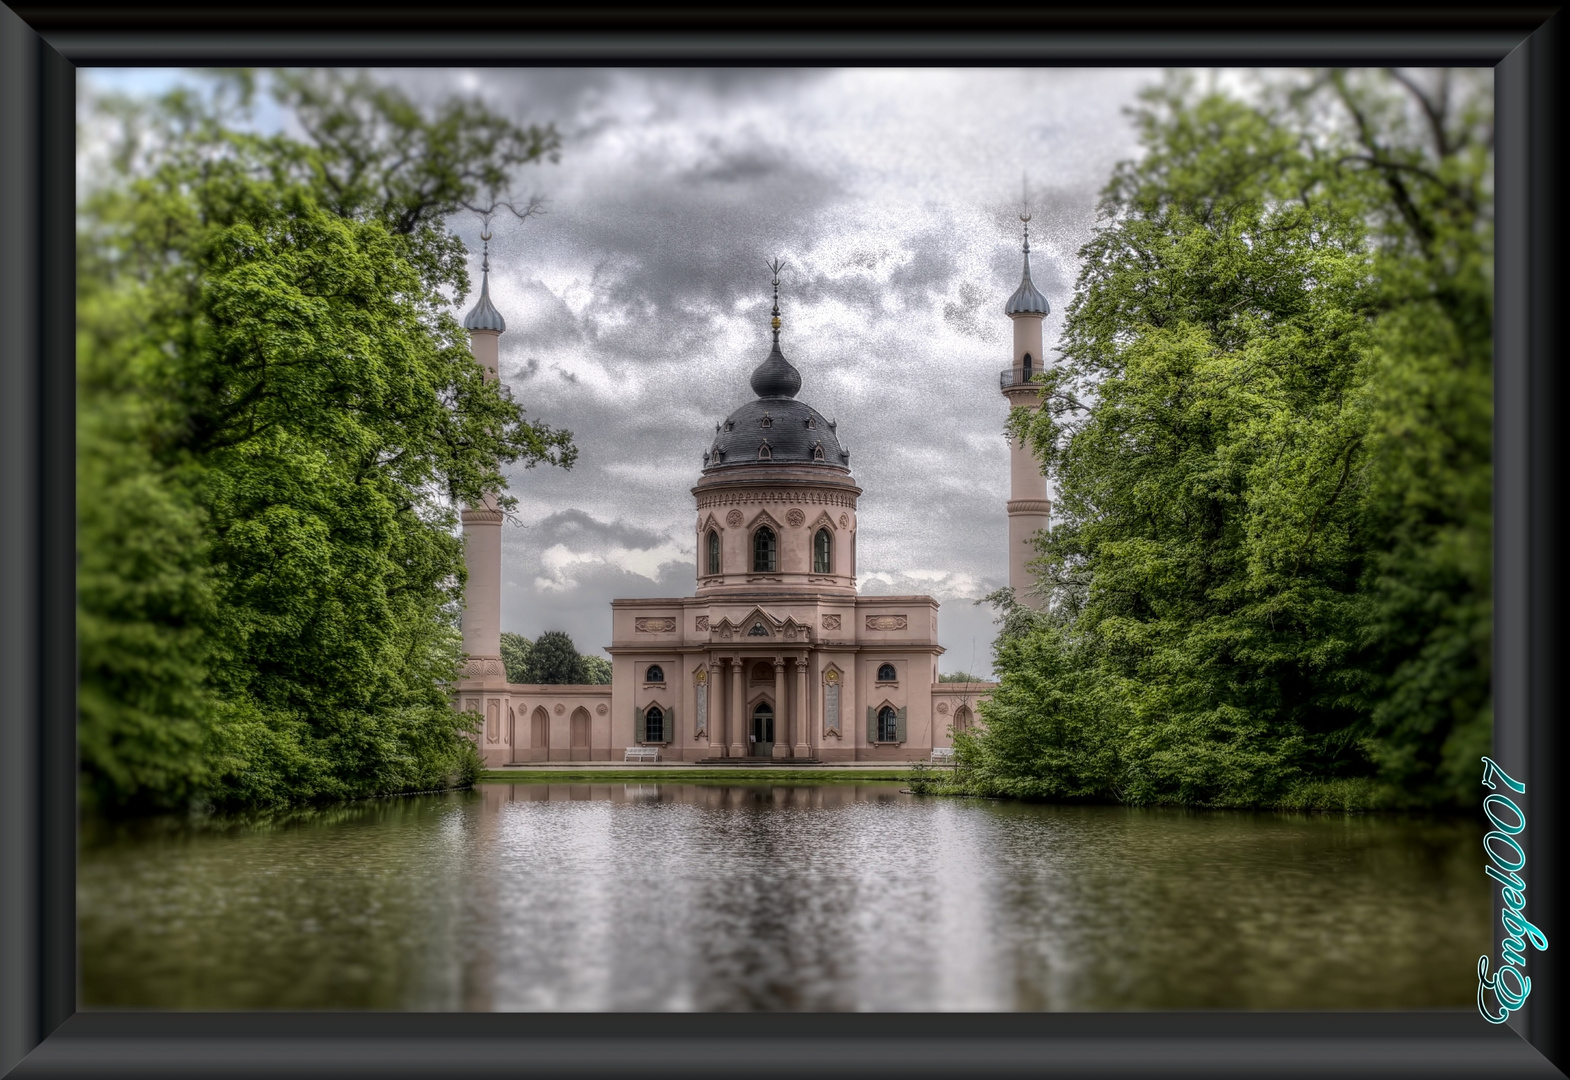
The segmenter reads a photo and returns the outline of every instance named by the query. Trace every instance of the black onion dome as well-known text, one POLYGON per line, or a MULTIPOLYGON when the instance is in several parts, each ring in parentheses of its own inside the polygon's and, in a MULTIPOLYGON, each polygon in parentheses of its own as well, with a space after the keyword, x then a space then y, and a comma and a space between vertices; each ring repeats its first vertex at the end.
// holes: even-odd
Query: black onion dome
POLYGON ((777 337, 769 357, 753 371, 750 380, 751 389, 761 398, 779 397, 793 399, 800 389, 802 381, 799 371, 785 359, 780 349, 777 337))
POLYGON ((751 373, 751 386, 758 397, 736 409, 718 428, 706 455, 704 473, 736 466, 770 463, 778 465, 816 465, 848 473, 849 453, 839 444, 834 424, 806 403, 795 399, 802 382, 800 374, 782 355, 777 338, 769 357, 751 373))

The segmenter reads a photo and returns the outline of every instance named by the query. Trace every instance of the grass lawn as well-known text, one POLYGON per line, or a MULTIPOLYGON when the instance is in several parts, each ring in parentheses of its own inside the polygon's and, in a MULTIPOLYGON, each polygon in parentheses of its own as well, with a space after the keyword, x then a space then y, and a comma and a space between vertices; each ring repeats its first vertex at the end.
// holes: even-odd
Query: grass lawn
POLYGON ((703 783, 718 784, 763 782, 801 784, 845 784, 907 782, 911 776, 907 770, 783 769, 749 769, 728 767, 707 769, 651 768, 577 770, 559 769, 511 769, 503 771, 489 770, 482 773, 478 782, 535 783, 620 783, 631 782, 654 783, 703 783))

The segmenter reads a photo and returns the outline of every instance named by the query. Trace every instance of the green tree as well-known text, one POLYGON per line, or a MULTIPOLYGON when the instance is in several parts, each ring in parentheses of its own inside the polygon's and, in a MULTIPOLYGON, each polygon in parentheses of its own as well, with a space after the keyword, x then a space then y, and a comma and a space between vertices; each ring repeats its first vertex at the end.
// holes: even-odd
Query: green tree
POLYGON ((964 671, 957 671, 939 674, 939 683, 955 683, 986 682, 987 680, 964 671))
POLYGON ((1082 251, 1083 268, 1061 341, 1062 363, 1042 374, 1044 409, 1011 417, 1012 430, 1031 441, 1058 485, 1060 523, 1040 538, 1039 587, 1053 604, 1045 617, 1003 599, 1005 629, 995 649, 1003 687, 982 709, 988 727, 961 748, 978 783, 1001 791, 1221 805, 1303 801, 1328 786, 1364 799, 1431 803, 1462 796, 1460 765, 1487 743, 1489 250, 1485 95, 1427 91, 1408 79, 1329 72, 1275 102, 1247 103, 1175 82, 1148 93, 1138 117, 1145 155, 1120 167, 1103 197, 1103 224, 1082 251), (1402 127, 1399 96, 1414 97, 1435 133, 1426 144, 1402 127))
POLYGON ((612 681, 613 672, 611 663, 603 657, 582 654, 584 683, 592 685, 609 685, 612 681))
POLYGON ((446 693, 461 648, 456 627, 464 570, 453 507, 504 492, 500 462, 572 464, 571 435, 527 420, 519 403, 482 378, 447 304, 468 290, 461 243, 444 228, 444 217, 468 205, 492 205, 517 164, 549 155, 554 137, 517 128, 474 103, 448 103, 431 119, 395 91, 330 74, 276 76, 279 99, 295 108, 310 139, 252 135, 235 122, 234 102, 245 103, 252 81, 240 72, 212 100, 179 91, 137 115, 140 140, 121 143, 121 173, 84 200, 79 260, 82 426, 130 448, 112 468, 86 436, 80 482, 84 579, 81 616, 94 661, 83 669, 83 701, 116 702, 84 711, 84 771, 107 802, 180 802, 198 786, 218 804, 276 803, 437 787, 474 767, 472 747, 446 693), (140 635, 179 660, 158 668, 128 645, 140 635), (138 516, 108 516, 138 490, 150 491, 138 516), (165 773, 134 764, 177 754, 182 764, 165 773), (116 551, 140 548, 145 557, 103 567, 116 551), (138 530, 134 544, 114 537, 130 523, 138 530))
POLYGON ((527 682, 529 660, 532 644, 527 638, 515 633, 503 632, 500 636, 500 650, 508 681, 514 683, 523 683, 527 682))
POLYGON ((541 634, 535 641, 530 654, 527 682, 535 684, 585 684, 589 682, 587 667, 568 634, 561 631, 548 631, 541 634))

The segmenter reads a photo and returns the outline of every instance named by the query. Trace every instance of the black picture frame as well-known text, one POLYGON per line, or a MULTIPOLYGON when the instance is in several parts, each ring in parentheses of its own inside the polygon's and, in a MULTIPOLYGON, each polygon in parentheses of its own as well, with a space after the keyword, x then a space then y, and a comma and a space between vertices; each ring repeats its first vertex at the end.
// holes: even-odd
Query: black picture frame
POLYGON ((1487 1024, 1474 1011, 1319 1013, 1158 1013, 1001 1015, 538 1015, 77 1013, 75 948, 74 281, 75 68, 79 65, 396 64, 948 64, 1201 65, 1446 64, 1494 66, 1496 89, 1495 758, 1526 781, 1528 913, 1554 943, 1562 932, 1558 716, 1565 599, 1558 506, 1563 450, 1560 350, 1562 17, 1549 8, 1097 9, 871 15, 854 11, 640 12, 506 8, 388 11, 208 5, 200 8, 0 7, 0 1003, 0 1070, 15 1076, 426 1076, 481 1069, 544 1075, 798 1075, 1307 1076, 1555 1076, 1565 1061, 1560 948, 1531 954, 1532 996, 1506 1027, 1487 1024))

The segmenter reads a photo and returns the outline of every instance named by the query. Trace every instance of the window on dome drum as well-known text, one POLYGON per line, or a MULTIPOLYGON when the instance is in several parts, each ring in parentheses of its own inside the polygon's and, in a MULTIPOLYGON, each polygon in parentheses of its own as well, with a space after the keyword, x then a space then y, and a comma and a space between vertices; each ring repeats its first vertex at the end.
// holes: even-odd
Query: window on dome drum
POLYGON ((770 445, 766 442, 761 444, 758 453, 759 460, 770 460, 772 455, 770 445))
POLYGON ((763 428, 770 428, 772 425, 772 419, 768 414, 764 414, 760 420, 760 426, 763 428))
POLYGON ((897 742, 897 714, 895 709, 890 706, 885 705, 878 711, 878 742, 897 742))
POLYGON ((721 573, 721 557, 720 538, 715 530, 710 530, 707 539, 707 573, 712 575, 721 573))
POLYGON ((656 705, 650 705, 645 712, 645 742, 665 742, 663 711, 656 705))
POLYGON ((813 449, 813 460, 818 461, 824 460, 824 452, 821 443, 815 443, 813 449))
POLYGON ((772 529, 765 526, 759 529, 754 535, 753 572, 775 572, 777 567, 777 543, 775 534, 772 529))
POLYGON ((1033 360, 1031 354, 1027 352, 1023 358, 1023 378, 1027 381, 1032 378, 1032 374, 1033 360))
POLYGON ((645 682, 650 683, 663 683, 665 679, 662 668, 658 665, 652 665, 646 670, 645 682))
POLYGON ((897 673, 895 667, 891 664, 884 664, 879 667, 877 674, 877 681, 882 682, 892 682, 897 681, 897 673))
POLYGON ((804 421, 807 429, 815 429, 817 426, 815 418, 809 417, 804 421))
POLYGON ((734 422, 727 420, 724 426, 724 430, 728 432, 734 429, 734 422))
MULTIPOLYGON (((814 536, 814 573, 821 574, 828 574, 832 572, 832 540, 828 529, 820 528, 814 536)), ((821 459, 821 448, 817 456, 821 459)))

